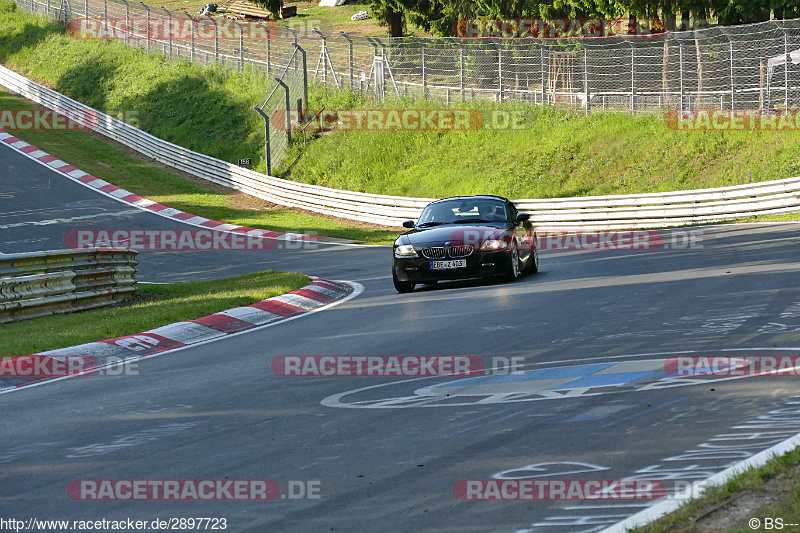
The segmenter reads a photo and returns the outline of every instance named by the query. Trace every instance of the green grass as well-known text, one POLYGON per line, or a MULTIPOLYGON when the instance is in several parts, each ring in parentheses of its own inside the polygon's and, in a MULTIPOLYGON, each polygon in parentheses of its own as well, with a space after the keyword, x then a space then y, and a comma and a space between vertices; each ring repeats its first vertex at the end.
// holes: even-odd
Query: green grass
MULTIPOLYGON (((513 198, 539 198, 652 192, 734 185, 800 175, 800 132, 690 132, 669 130, 659 115, 633 117, 624 113, 600 112, 587 116, 569 111, 516 103, 483 103, 460 105, 485 114, 523 113, 523 129, 482 129, 475 131, 336 132, 320 136, 304 146, 296 141, 280 173, 296 160, 289 178, 299 181, 366 192, 431 197, 481 193, 497 194, 513 198)), ((251 109, 269 83, 262 74, 248 70, 239 74, 212 65, 204 68, 184 62, 169 63, 159 55, 125 48, 121 42, 71 40, 58 27, 17 11, 9 0, 0 0, 0 61, 94 107, 110 110, 134 110, 143 129, 172 142, 233 163, 239 158, 251 158, 263 172, 263 120, 251 109)), ((375 105, 354 94, 312 85, 310 89, 311 108, 335 109, 369 108, 375 105)), ((438 107, 425 101, 390 99, 380 107, 438 107)))
MULTIPOLYGON (((780 457, 774 457, 761 467, 749 469, 717 487, 707 490, 701 497, 686 504, 674 512, 644 527, 632 529, 632 533, 643 533, 690 532, 695 530, 693 519, 747 490, 756 491, 763 488, 768 480, 777 476, 782 476, 793 484, 792 489, 781 497, 775 505, 762 507, 748 516, 762 519, 766 517, 781 518, 787 523, 800 523, 800 447, 780 457)), ((749 529, 746 518, 737 529, 727 530, 731 533, 744 533, 750 531, 768 531, 764 529, 749 529)))
MULTIPOLYGON (((522 128, 514 130, 485 128, 469 132, 415 131, 342 131, 323 135, 305 147, 294 145, 290 160, 299 159, 290 172, 293 180, 339 188, 384 194, 429 197, 468 194, 497 194, 513 198, 540 198, 657 192, 737 185, 800 175, 800 135, 796 132, 687 132, 668 129, 660 115, 633 116, 620 112, 595 113, 587 117, 567 110, 513 103, 478 103, 456 106, 476 110, 488 117, 522 116, 522 128)), ((316 90, 313 106, 339 110, 330 92, 316 90)), ((413 107, 430 108, 438 105, 417 101, 393 100, 380 105, 385 108, 413 107)), ((355 108, 370 107, 356 101, 355 108)))
POLYGON ((311 282, 304 274, 265 271, 226 279, 157 285, 139 285, 138 295, 156 299, 130 305, 89 311, 81 313, 49 316, 0 326, 0 355, 25 355, 110 338, 133 334, 179 321, 193 319, 234 307, 246 305, 302 287, 311 282))
MULTIPOLYGON (((363 228, 324 218, 281 208, 262 209, 237 206, 236 196, 220 192, 209 184, 188 180, 166 168, 154 166, 151 161, 132 156, 101 138, 81 131, 26 131, 9 131, 22 139, 57 157, 91 174, 139 195, 175 208, 212 219, 250 227, 279 231, 323 235, 373 244, 390 244, 397 237, 398 231, 363 228)), ((28 101, 0 90, 0 109, 27 109, 32 107, 28 101)))

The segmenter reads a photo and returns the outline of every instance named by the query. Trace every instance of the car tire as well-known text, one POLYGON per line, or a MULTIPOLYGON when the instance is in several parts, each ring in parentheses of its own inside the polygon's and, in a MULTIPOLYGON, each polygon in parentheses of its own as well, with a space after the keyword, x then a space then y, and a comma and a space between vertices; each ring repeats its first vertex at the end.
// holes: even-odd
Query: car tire
POLYGON ((508 270, 506 274, 506 279, 509 281, 515 281, 521 276, 522 272, 520 266, 520 262, 518 248, 516 240, 512 244, 511 255, 508 270))
POLYGON ((539 263, 538 248, 534 248, 534 249, 528 261, 527 270, 530 273, 537 273, 539 270, 539 263))
POLYGON ((408 281, 402 281, 398 280, 395 274, 393 272, 393 283, 396 290, 401 293, 409 293, 413 291, 415 287, 415 283, 408 281))

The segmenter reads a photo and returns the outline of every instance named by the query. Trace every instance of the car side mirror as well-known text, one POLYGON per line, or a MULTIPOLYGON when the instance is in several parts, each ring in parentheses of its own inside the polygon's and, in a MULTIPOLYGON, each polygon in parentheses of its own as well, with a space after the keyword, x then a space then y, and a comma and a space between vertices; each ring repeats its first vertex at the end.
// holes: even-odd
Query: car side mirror
POLYGON ((514 222, 521 222, 528 221, 530 217, 530 214, 526 213, 519 213, 514 220, 514 222))
POLYGON ((407 220, 402 223, 402 226, 405 228, 413 229, 415 226, 415 224, 413 220, 407 220))

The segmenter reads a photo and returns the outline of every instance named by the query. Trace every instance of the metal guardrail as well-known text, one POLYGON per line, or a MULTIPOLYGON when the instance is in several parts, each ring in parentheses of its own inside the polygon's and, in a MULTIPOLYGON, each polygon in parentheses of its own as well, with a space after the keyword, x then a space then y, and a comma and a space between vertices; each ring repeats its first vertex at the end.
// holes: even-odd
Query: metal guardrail
POLYGON ((49 315, 66 313, 107 306, 134 293, 137 288, 135 279, 137 250, 92 250, 86 251, 56 250, 31 253, 0 255, 0 324, 7 323, 49 315))
MULTIPOLYGON (((97 116, 96 131, 166 165, 210 181, 284 206, 300 208, 327 215, 390 226, 401 226, 403 220, 418 218, 420 212, 432 199, 380 195, 341 190, 294 182, 261 174, 167 142, 36 83, 0 65, 0 85, 50 109, 61 110, 79 110, 89 117, 97 116)), ((531 212, 533 221, 541 227, 587 227, 599 229, 662 227, 722 221, 762 214, 776 214, 800 211, 800 176, 781 180, 728 187, 688 191, 612 196, 514 200, 519 209, 531 212)))

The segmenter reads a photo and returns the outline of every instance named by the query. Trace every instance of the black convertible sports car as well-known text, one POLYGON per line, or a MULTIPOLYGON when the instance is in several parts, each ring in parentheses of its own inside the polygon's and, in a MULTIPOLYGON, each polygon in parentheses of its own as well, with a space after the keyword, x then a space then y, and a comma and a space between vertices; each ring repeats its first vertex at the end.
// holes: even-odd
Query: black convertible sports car
POLYGON ((536 272, 539 268, 536 234, 529 220, 529 215, 518 211, 510 199, 494 196, 450 197, 430 203, 423 211, 418 222, 406 221, 403 226, 412 230, 399 236, 393 247, 393 283, 398 292, 412 292, 416 284, 434 284, 440 280, 503 276, 515 281, 524 271, 536 272))

